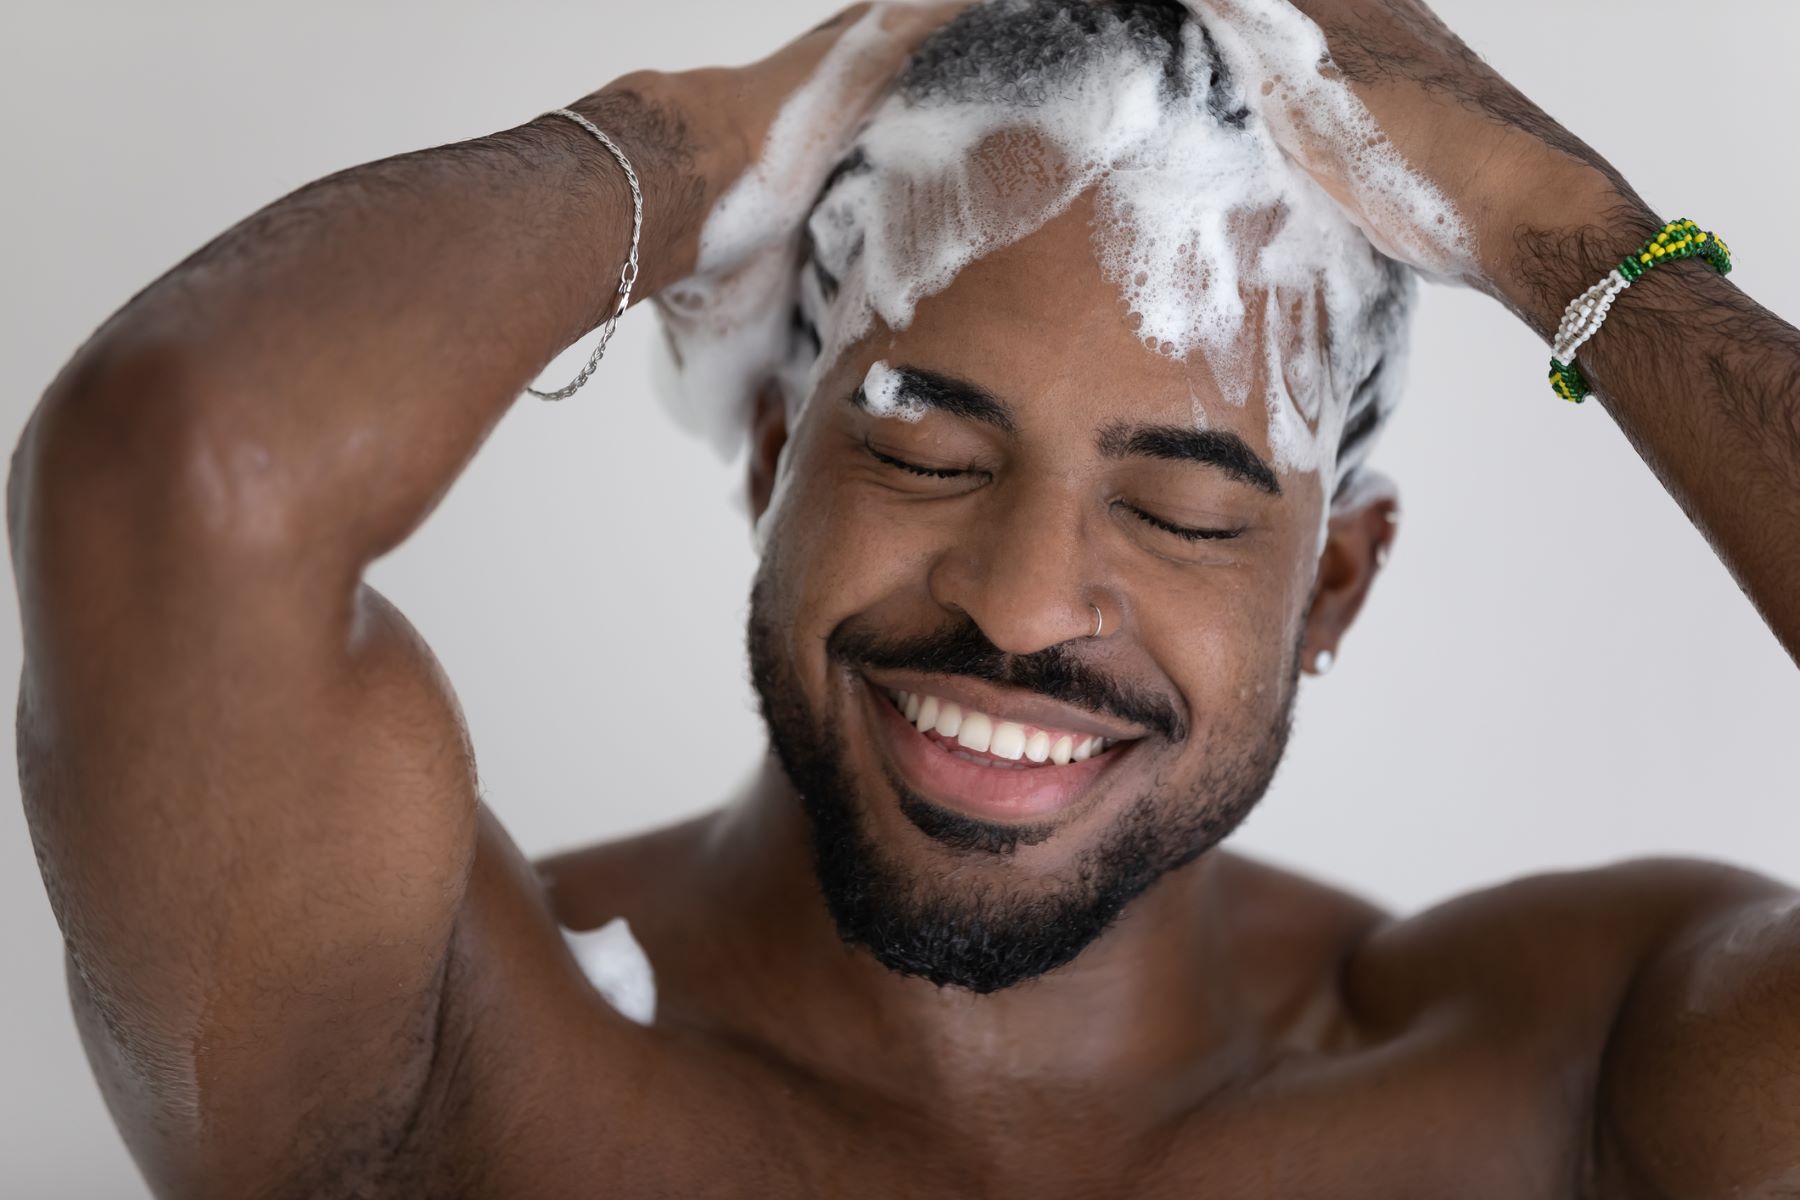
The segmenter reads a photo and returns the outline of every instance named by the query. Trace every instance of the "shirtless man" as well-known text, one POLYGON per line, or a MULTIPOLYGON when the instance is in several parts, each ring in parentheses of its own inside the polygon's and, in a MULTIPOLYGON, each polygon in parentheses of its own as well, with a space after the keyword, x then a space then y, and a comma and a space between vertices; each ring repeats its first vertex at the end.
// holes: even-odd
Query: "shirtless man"
MULTIPOLYGON (((408 623, 360 577, 422 521, 505 410, 557 351, 607 315, 631 217, 615 161, 575 123, 550 115, 504 133, 354 168, 307 187, 232 229, 127 303, 53 381, 14 457, 8 507, 27 649, 18 728, 23 791, 93 1071, 151 1187, 174 1197, 721 1196, 1756 1198, 1800 1195, 1800 904, 1789 886, 1708 863, 1657 861, 1527 879, 1405 917, 1214 847, 1262 793, 1281 751, 1296 680, 1346 635, 1394 533, 1391 492, 1330 508, 1317 473, 1271 470, 1268 423, 1203 396, 1211 439, 1181 441, 1195 419, 1185 366, 1142 345, 1094 262, 1082 207, 964 270, 900 331, 871 335, 829 366, 803 423, 766 398, 756 410, 749 483, 758 514, 787 470, 754 593, 750 659, 775 750, 758 780, 712 816, 532 867, 478 801, 473 757, 449 685, 408 623), (633 1022, 590 987, 560 934, 626 916, 655 968, 655 1020, 633 1022), (1088 744, 1085 761, 1027 763, 917 731, 926 701, 1088 744), (915 421, 892 420, 857 389, 877 358, 914 369, 915 421), (1113 432, 1174 428, 1178 454, 1113 432)), ((1567 303, 1661 224, 1611 167, 1496 77, 1414 0, 1300 0, 1331 45, 1336 68, 1399 152, 1469 220, 1479 256, 1461 274, 1548 337, 1567 303)), ((1800 646, 1800 334, 1699 262, 1676 262, 1630 289, 1580 359, 1600 401, 1716 549, 1791 656, 1800 646)), ((748 68, 627 76, 576 104, 621 143, 644 183, 641 298, 693 271, 701 222, 756 156, 782 103, 865 14, 851 11, 748 68)), ((1401 258, 1427 234, 1355 180, 1351 148, 1272 88, 1265 119, 1373 242, 1401 258)), ((883 9, 857 83, 872 96, 948 12, 883 9)), ((1268 0, 1193 0, 1197 13, 1252 72, 1268 0)))

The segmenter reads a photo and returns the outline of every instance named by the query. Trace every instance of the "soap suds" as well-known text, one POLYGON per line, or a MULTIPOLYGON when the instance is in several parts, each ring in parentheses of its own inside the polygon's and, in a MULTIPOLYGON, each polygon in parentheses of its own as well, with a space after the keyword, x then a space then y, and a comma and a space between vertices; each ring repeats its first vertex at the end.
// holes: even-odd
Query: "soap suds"
MULTIPOLYGON (((785 108, 760 162, 708 216, 699 273, 660 303, 677 370, 667 374, 679 410, 727 452, 741 442, 753 389, 768 379, 779 385, 793 425, 824 372, 877 322, 904 331, 922 299, 943 289, 969 264, 1027 236, 1092 192, 1094 254, 1148 350, 1176 359, 1201 355, 1226 403, 1261 406, 1279 468, 1318 473, 1327 498, 1344 489, 1397 399, 1406 356, 1405 333, 1416 286, 1412 272, 1378 251, 1329 195, 1280 150, 1274 131, 1297 118, 1359 146, 1350 184, 1368 209, 1397 205, 1427 233, 1398 251, 1453 276, 1468 235, 1444 195, 1405 165, 1343 82, 1325 73, 1323 34, 1285 0, 1252 0, 1252 23, 1225 31, 1157 0, 991 0, 970 8, 926 42, 848 148, 804 137, 880 31, 871 12, 785 108), (759 241, 745 231, 771 228, 791 211, 789 238, 759 241), (1274 79, 1269 95, 1240 81, 1274 79)), ((905 408, 885 364, 877 363, 863 383, 869 402, 905 408)))
POLYGON ((914 398, 902 395, 902 379, 885 361, 878 360, 871 365, 862 384, 862 392, 868 410, 876 415, 914 422, 922 418, 926 410, 924 405, 914 398))
POLYGON ((787 355, 796 278, 794 264, 800 222, 845 146, 821 131, 837 128, 835 114, 861 105, 870 60, 882 58, 888 37, 878 5, 845 31, 804 84, 789 96, 773 123, 758 159, 715 204, 701 230, 695 275, 663 290, 655 299, 665 332, 666 361, 657 368, 656 385, 678 423, 708 439, 727 459, 735 455, 744 442, 756 387, 777 373, 787 355))
POLYGON ((639 1024, 653 1024, 656 1007, 656 990, 653 969, 647 956, 633 934, 625 917, 616 917, 595 929, 582 931, 563 929, 564 939, 588 980, 600 995, 623 1016, 639 1024))
POLYGON ((1232 0, 1233 20, 1215 24, 1211 30, 1224 54, 1244 72, 1268 82, 1256 105, 1257 113, 1304 169, 1328 173, 1344 147, 1360 146, 1343 181, 1355 206, 1370 217, 1372 225, 1358 224, 1361 231, 1383 254, 1412 263, 1430 277, 1443 282, 1460 282, 1476 265, 1472 237, 1455 206, 1436 185, 1413 171, 1379 128, 1369 111, 1331 67, 1328 44, 1320 27, 1288 0, 1232 0), (1402 243, 1389 245, 1378 230, 1393 231, 1402 243))

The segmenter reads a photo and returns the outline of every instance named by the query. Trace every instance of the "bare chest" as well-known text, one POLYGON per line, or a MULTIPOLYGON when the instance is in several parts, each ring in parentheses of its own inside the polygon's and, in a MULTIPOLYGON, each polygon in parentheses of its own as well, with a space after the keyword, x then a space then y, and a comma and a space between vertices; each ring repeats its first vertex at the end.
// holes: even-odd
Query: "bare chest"
POLYGON ((1497 1047, 1459 1045, 1424 1034, 1351 1056, 1288 1062, 1153 1123, 1098 1096, 1068 1095, 1058 1103, 928 1115, 830 1088, 739 1056, 674 1047, 667 1062, 636 1078, 636 1103, 623 1112, 610 1086, 607 1099, 576 1092, 531 1107, 546 1118, 523 1138, 512 1136, 505 1161, 479 1170, 490 1194, 722 1197, 981 1197, 996 1200, 1088 1200, 1095 1197, 1228 1197, 1232 1200, 1400 1200, 1451 1197, 1461 1200, 1583 1200, 1596 1194, 1582 1179, 1585 1114, 1559 1077, 1497 1047))

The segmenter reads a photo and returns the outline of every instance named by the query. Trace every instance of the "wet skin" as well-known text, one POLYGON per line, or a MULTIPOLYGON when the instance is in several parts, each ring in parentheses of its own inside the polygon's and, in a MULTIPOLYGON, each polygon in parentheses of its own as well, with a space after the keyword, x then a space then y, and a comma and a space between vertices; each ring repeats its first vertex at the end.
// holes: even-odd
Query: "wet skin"
MULTIPOLYGON (((479 800, 472 751, 450 686, 419 635, 361 576, 423 520, 527 381, 611 301, 592 287, 616 272, 631 205, 607 158, 573 125, 550 118, 500 136, 356 168, 236 227, 136 297, 76 354, 33 415, 9 476, 9 524, 27 648, 18 722, 22 795, 68 953, 71 999, 106 1102, 153 1189, 166 1196, 780 1196, 1779 1197, 1800 1188, 1800 898, 1786 885, 1714 864, 1662 860, 1528 879, 1406 917, 1217 848, 1163 876, 1072 963, 986 997, 898 976, 839 941, 815 883, 801 806, 774 764, 708 817, 532 866, 479 800), (560 932, 627 916, 655 966, 660 1004, 651 1028, 625 1021, 587 985, 560 932)), ((1261 411, 1224 404, 1204 363, 1175 363, 1137 346, 1111 287, 1099 285, 1080 209, 963 274, 898 335, 877 334, 836 363, 793 431, 765 396, 749 465, 754 508, 769 502, 776 451, 793 435, 794 480, 771 520, 761 594, 779 674, 837 742, 864 831, 927 889, 1021 896, 1057 889, 1130 805, 1146 800, 1160 828, 1209 812, 1267 756, 1302 664, 1347 635, 1394 530, 1390 492, 1335 514, 1321 547, 1317 480, 1281 470, 1278 495, 1210 465, 1107 451, 1110 428, 1205 421, 1271 459, 1261 411), (971 683, 860 672, 825 655, 834 630, 922 636, 956 621, 1016 656, 1058 647, 1179 719, 1165 727, 971 683), (1120 738, 1061 786, 995 785, 895 718, 881 686, 933 685, 1032 721, 1120 738), (1005 406, 1009 427, 936 411, 913 424, 872 416, 850 400, 875 359, 966 381, 1005 406), (902 812, 896 780, 950 811, 1050 827, 1009 856, 951 851, 902 812), (1231 539, 1183 540, 1166 526, 1239 530, 1231 539), (927 480, 893 462, 979 473, 927 480)), ((1721 554, 1784 647, 1800 648, 1800 334, 1716 276, 1668 271, 1656 290, 1634 288, 1583 360, 1598 397, 1721 554), (1690 357, 1657 354, 1669 323, 1719 335, 1690 357)), ((1437 174, 1480 217, 1489 291, 1543 333, 1649 216, 1627 187, 1490 87, 1465 104, 1450 84, 1484 79, 1414 3, 1307 2, 1329 34, 1360 32, 1341 64, 1406 151, 1509 170, 1437 174)), ((645 295, 692 268, 698 224, 841 21, 742 71, 633 76, 581 103, 628 144, 646 182, 645 295)))
MULTIPOLYGON (((933 690, 933 679, 903 672, 861 672, 827 661, 825 639, 846 621, 888 637, 928 634, 966 617, 1000 650, 1021 656, 1066 644, 1107 679, 1164 702, 1186 731, 1179 742, 1121 716, 1052 707, 1038 723, 1071 728, 1084 719, 1121 742, 1093 762, 1028 774, 1095 773, 1093 783, 1049 815, 1059 832, 996 867, 1009 888, 1068 873, 1072 859, 1140 793, 1158 792, 1168 807, 1209 804, 1192 793, 1208 770, 1253 756, 1286 706, 1313 575, 1320 499, 1317 476, 1282 473, 1277 497, 1217 466, 1105 453, 1102 434, 1149 426, 1193 427, 1197 405, 1211 430, 1239 435, 1265 462, 1271 459, 1263 408, 1222 402, 1203 363, 1167 360, 1139 345, 1089 249, 1089 206, 1082 204, 1029 239, 974 266, 921 308, 905 333, 872 335, 826 373, 791 448, 793 480, 771 530, 764 569, 770 625, 788 633, 778 650, 811 709, 839 730, 856 791, 882 795, 884 764, 897 764, 917 787, 934 758, 916 755, 880 689, 933 690), (873 415, 851 400, 875 359, 969 382, 991 394, 1013 428, 934 409, 915 422, 873 415), (1233 534, 1192 541, 1166 527, 1233 534), (1092 640, 1093 604, 1100 608, 1105 636, 1092 640), (963 475, 923 478, 901 465, 963 475)), ((1309 649, 1331 647, 1372 573, 1374 548, 1393 533, 1381 506, 1352 516, 1326 565, 1331 593, 1306 637, 1309 649)), ((894 803, 872 802, 865 814, 869 828, 899 861, 926 878, 954 863, 910 828, 894 803)), ((1013 785, 1014 775, 950 760, 936 790, 1013 785)), ((977 707, 1004 716, 1043 697, 980 694, 977 707)), ((988 865, 955 863, 984 877, 988 865)))
MULTIPOLYGON (((983 998, 896 976, 839 943, 811 882, 806 833, 790 783, 773 764, 723 812, 659 834, 546 862, 547 899, 521 863, 491 873, 535 932, 528 954, 512 934, 470 945, 470 956, 508 955, 496 1010, 543 1012, 542 975, 556 962, 567 1032, 529 1053, 496 1029, 482 1086, 498 1112, 547 1105, 568 1123, 509 1135, 548 1148, 592 1122, 618 1122, 601 1036, 629 1045, 638 1102, 623 1156, 584 1142, 583 1163, 646 1194, 1093 1195, 1543 1196, 1636 1195, 1603 1130, 1607 1087, 1632 1077, 1631 1044, 1612 1039, 1632 973, 1682 906, 1785 894, 1773 884, 1708 866, 1652 863, 1527 880, 1400 920, 1355 897, 1218 849, 1165 878, 1075 962, 1032 983, 983 998), (621 914, 633 923, 656 968, 661 1003, 655 1029, 640 1032, 603 1010, 568 971, 552 923, 588 929, 621 914)), ((1214 801, 1193 789, 1215 759, 1252 754, 1286 703, 1297 646, 1334 646, 1373 579, 1392 497, 1334 520, 1323 559, 1315 558, 1317 480, 1282 471, 1280 497, 1197 463, 1117 461, 1096 450, 1096 432, 1113 424, 1204 419, 1270 458, 1264 412, 1221 402, 1204 367, 1168 361, 1138 346, 1110 288, 1082 285, 1086 219, 1080 211, 966 272, 901 334, 875 334, 826 376, 793 446, 795 478, 769 538, 770 620, 814 711, 833 714, 869 831, 920 880, 1019 893, 1060 881, 1130 801, 1149 789, 1170 809, 1214 801), (888 770, 953 809, 959 782, 984 797, 983 766, 954 765, 860 676, 824 656, 827 634, 850 618, 903 634, 927 630, 964 613, 1013 654, 1069 641, 1108 675, 1169 698, 1190 732, 1180 744, 1113 721, 1122 744, 1048 814, 1055 834, 1006 858, 955 853, 926 837, 902 815, 888 770), (848 399, 876 357, 968 380, 1008 405, 1015 429, 933 411, 915 423, 870 415, 848 399), (1188 543, 1144 521, 1139 510, 1185 526, 1244 530, 1232 540, 1188 543), (920 480, 871 455, 935 468, 980 467, 978 480, 920 480), (1082 601, 1098 579, 1114 633, 1093 643, 1082 601)), ((501 1190, 542 1184, 537 1154, 520 1154, 501 1190)), ((972 685, 986 708, 1044 703, 972 685)), ((931 690, 934 680, 884 676, 875 682, 931 690)), ((765 425, 760 471, 781 436, 765 425)), ((960 809, 999 820, 977 797, 960 809)))

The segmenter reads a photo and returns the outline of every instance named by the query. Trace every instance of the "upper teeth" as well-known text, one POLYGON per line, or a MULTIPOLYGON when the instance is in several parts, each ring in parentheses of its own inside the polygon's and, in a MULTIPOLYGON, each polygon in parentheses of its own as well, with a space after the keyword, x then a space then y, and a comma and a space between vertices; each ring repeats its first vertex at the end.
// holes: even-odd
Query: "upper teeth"
POLYGON ((994 717, 930 695, 890 689, 887 694, 904 715, 922 732, 934 731, 969 750, 986 753, 1002 759, 1016 761, 1023 758, 1035 763, 1051 762, 1060 765, 1082 761, 1116 744, 1116 739, 1053 732, 994 717))

